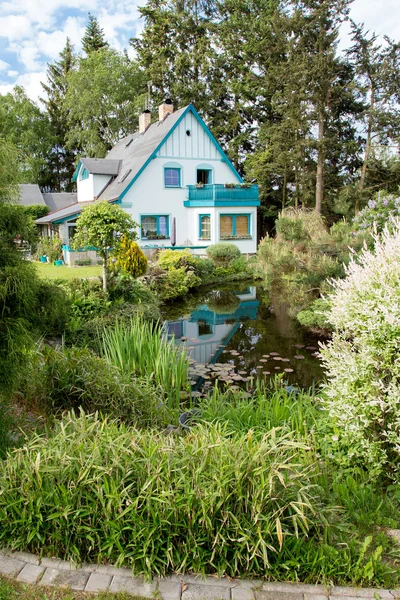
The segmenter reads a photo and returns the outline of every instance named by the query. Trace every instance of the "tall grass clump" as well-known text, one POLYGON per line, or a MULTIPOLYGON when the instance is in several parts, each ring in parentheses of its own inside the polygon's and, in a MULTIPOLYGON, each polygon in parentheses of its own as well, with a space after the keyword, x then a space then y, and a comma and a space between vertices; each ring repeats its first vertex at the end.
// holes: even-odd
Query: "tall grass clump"
POLYGON ((69 413, 57 424, 49 439, 37 434, 0 464, 0 543, 12 548, 81 561, 112 563, 131 566, 135 573, 164 575, 169 572, 225 573, 230 576, 247 575, 274 575, 291 579, 317 580, 324 577, 322 563, 309 568, 315 553, 325 555, 324 547, 335 553, 336 564, 348 578, 353 561, 347 544, 334 549, 330 524, 338 511, 324 505, 317 482, 318 468, 309 445, 296 441, 290 433, 275 428, 256 439, 250 432, 231 437, 228 427, 219 425, 197 426, 186 436, 167 436, 161 433, 135 429, 91 415, 69 413))
POLYGON ((252 430, 254 436, 258 438, 273 428, 280 428, 294 434, 298 440, 304 440, 310 438, 316 427, 320 404, 319 399, 304 391, 287 391, 277 379, 270 384, 260 383, 249 399, 247 393, 240 390, 230 390, 222 391, 216 385, 211 395, 199 401, 197 420, 220 425, 225 424, 232 434, 242 434, 252 430))
POLYGON ((116 322, 115 327, 104 331, 101 338, 101 351, 105 358, 112 364, 118 367, 122 373, 144 378, 161 387, 168 401, 169 408, 178 410, 181 400, 181 392, 190 390, 188 378, 189 362, 185 351, 166 339, 163 333, 162 326, 159 322, 155 325, 139 317, 131 320, 129 324, 116 322))

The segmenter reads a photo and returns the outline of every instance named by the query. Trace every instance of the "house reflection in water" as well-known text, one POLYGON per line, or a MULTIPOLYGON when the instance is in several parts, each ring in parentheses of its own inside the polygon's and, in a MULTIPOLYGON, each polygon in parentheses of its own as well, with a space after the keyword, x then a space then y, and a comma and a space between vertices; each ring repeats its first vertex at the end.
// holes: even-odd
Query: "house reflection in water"
POLYGON ((186 344, 190 355, 197 363, 210 364, 217 362, 220 355, 241 325, 241 321, 256 320, 259 302, 256 298, 256 287, 250 287, 243 293, 233 293, 235 309, 231 312, 225 311, 223 301, 218 309, 217 304, 220 299, 219 292, 214 292, 215 298, 211 297, 209 302, 198 306, 194 312, 187 318, 174 321, 167 321, 166 326, 169 338, 174 337, 177 344, 182 344, 181 338, 186 338, 186 344))

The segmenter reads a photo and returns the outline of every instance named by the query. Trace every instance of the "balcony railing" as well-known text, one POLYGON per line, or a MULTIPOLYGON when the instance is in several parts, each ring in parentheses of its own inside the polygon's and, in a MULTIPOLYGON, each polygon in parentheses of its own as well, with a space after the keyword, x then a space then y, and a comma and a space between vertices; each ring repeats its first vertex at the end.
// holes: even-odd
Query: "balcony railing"
POLYGON ((259 206, 258 185, 248 185, 240 184, 236 185, 230 184, 207 184, 202 186, 192 185, 188 185, 188 198, 184 203, 185 207, 198 206, 259 206))

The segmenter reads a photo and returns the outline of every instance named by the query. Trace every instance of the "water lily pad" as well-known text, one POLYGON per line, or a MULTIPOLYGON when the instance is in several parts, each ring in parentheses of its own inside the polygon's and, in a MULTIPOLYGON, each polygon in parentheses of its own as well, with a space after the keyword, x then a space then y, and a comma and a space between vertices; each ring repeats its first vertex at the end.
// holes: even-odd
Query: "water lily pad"
POLYGON ((286 358, 281 358, 281 361, 284 362, 290 362, 290 359, 286 358))
POLYGON ((259 362, 268 362, 268 360, 266 359, 260 359, 259 362))
POLYGON ((280 366, 276 366, 275 369, 275 370, 279 370, 282 368, 280 366))
POLYGON ((242 375, 247 375, 247 371, 242 370, 237 372, 242 375))
POLYGON ((313 346, 307 346, 306 349, 312 351, 318 350, 317 349, 317 347, 313 346))
POLYGON ((305 347, 305 345, 303 344, 295 344, 294 347, 300 349, 305 347))
POLYGON ((269 372, 271 371, 263 371, 263 374, 268 375, 272 374, 269 372))
POLYGON ((270 356, 279 356, 279 353, 277 352, 270 352, 270 356))
POLYGON ((304 355, 295 355, 294 358, 300 360, 304 359, 305 358, 304 355))
POLYGON ((294 369, 290 368, 285 368, 284 371, 288 373, 294 372, 294 369))
POLYGON ((282 360, 281 357, 277 356, 275 356, 274 355, 273 360, 277 361, 281 361, 282 360))
POLYGON ((190 384, 193 386, 197 384, 197 381, 196 380, 192 380, 191 382, 190 380, 190 384))

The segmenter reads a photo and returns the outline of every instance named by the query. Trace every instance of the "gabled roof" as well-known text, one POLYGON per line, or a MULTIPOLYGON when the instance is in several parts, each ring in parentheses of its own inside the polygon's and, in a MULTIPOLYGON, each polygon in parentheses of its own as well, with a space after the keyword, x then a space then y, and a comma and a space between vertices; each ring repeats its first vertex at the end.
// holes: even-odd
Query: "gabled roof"
POLYGON ((101 159, 84 157, 79 160, 78 164, 73 176, 73 181, 76 181, 79 171, 81 164, 85 167, 90 174, 94 174, 116 176, 119 172, 120 164, 120 160, 109 159, 107 158, 101 159))
POLYGON ((56 211, 72 205, 77 203, 77 193, 71 193, 63 192, 61 193, 44 193, 43 196, 45 204, 49 207, 50 211, 56 211))
POLYGON ((46 204, 42 194, 38 185, 36 184, 20 184, 19 187, 20 191, 20 195, 19 199, 21 205, 25 206, 40 205, 45 206, 46 204))
POLYGON ((211 141, 218 150, 222 157, 227 163, 240 182, 242 179, 198 114, 195 107, 191 104, 169 115, 162 121, 155 122, 143 133, 132 134, 121 140, 111 149, 105 160, 119 161, 121 164, 118 176, 113 179, 100 195, 98 199, 115 200, 121 200, 152 159, 156 156, 158 151, 179 124, 185 117, 187 113, 191 112, 209 136, 211 141))

